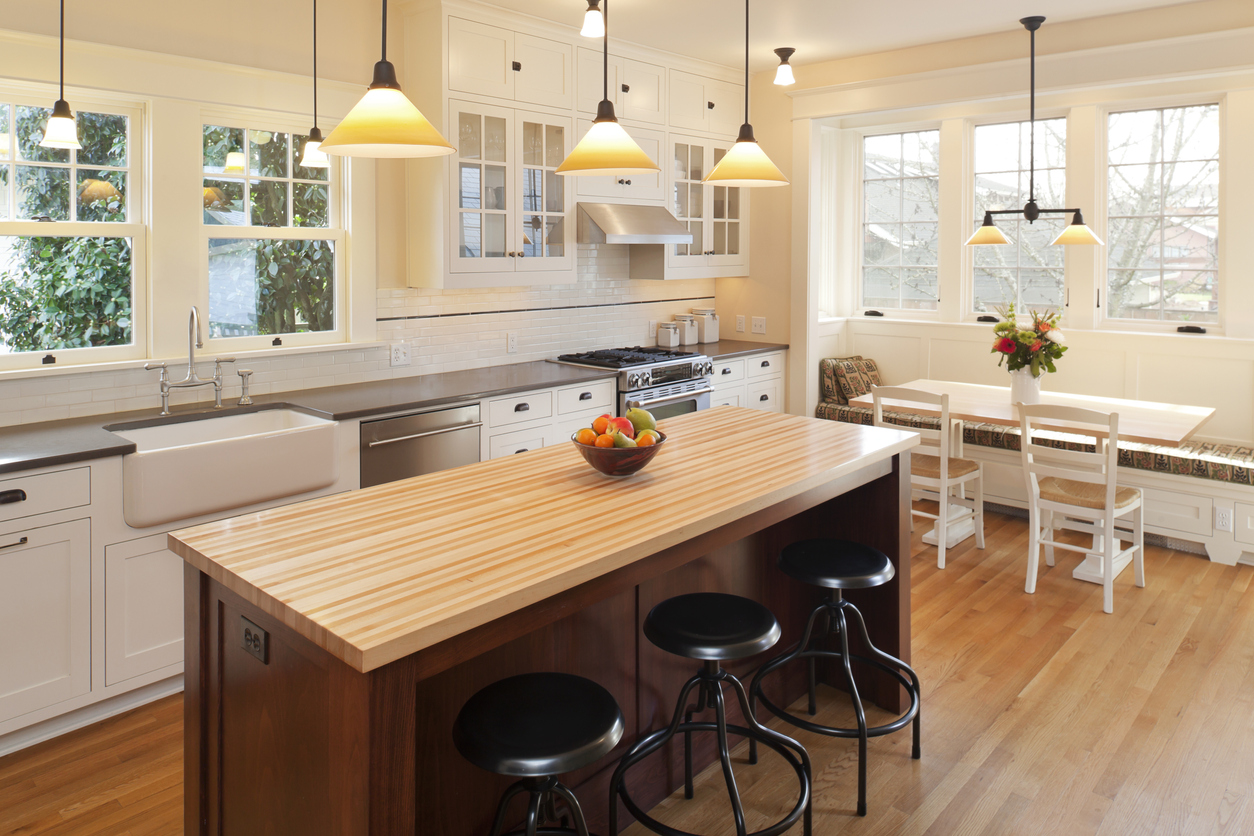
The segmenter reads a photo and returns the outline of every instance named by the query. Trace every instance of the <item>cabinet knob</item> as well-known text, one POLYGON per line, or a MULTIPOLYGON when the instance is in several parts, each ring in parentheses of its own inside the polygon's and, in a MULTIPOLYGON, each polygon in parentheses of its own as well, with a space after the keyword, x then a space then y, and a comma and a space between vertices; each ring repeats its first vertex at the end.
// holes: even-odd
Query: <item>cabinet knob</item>
POLYGON ((629 93, 631 87, 627 84, 625 83, 621 85, 621 89, 623 93, 629 93))
POLYGON ((513 71, 521 71, 522 67, 521 62, 513 61, 512 66, 513 71))
POLYGON ((769 400, 769 396, 766 394, 762 394, 760 397, 760 402, 764 402, 769 400))
POLYGON ((715 108, 715 103, 711 101, 710 101, 708 102, 707 103, 707 108, 711 110, 715 108))
POLYGON ((512 251, 511 251, 507 253, 508 258, 509 257, 515 257, 516 253, 512 251))
POLYGON ((621 185, 631 185, 632 180, 623 178, 619 178, 617 182, 621 185))

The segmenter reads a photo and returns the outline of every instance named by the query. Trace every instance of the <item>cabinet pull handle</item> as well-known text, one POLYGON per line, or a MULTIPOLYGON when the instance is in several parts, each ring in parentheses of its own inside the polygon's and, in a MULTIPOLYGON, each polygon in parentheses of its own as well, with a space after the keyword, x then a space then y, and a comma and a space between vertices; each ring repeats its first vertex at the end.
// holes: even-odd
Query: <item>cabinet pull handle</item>
POLYGON ((628 179, 620 178, 617 182, 622 185, 631 185, 632 180, 628 179))
POLYGON ((529 404, 525 402, 524 403, 520 403, 515 406, 514 409, 515 413, 529 411, 529 404))
POLYGON ((523 448, 516 450, 514 454, 518 454, 527 452, 529 448, 523 448))
POLYGON ((372 441, 367 444, 367 448, 372 448, 393 443, 406 441, 453 432, 465 429, 470 429, 483 426, 483 421, 455 425, 438 429, 415 434, 372 441))
POLYGON ((579 395, 579 401, 589 400, 593 399, 592 398, 592 392, 584 392, 579 395))
POLYGON ((770 366, 770 362, 765 360, 761 362, 761 367, 763 368, 767 368, 770 366))
POLYGON ((512 64, 512 69, 517 72, 522 70, 522 66, 521 62, 513 61, 512 64))
POLYGON ((23 536, 16 542, 1 546, 0 545, 0 549, 6 549, 26 544, 28 541, 28 537, 23 536))
POLYGON ((21 489, 13 489, 0 492, 0 505, 20 502, 27 500, 27 495, 25 491, 21 489))
POLYGON ((762 394, 759 400, 762 402, 768 401, 770 397, 766 394, 762 394))
POLYGON ((710 101, 708 102, 707 103, 707 108, 711 110, 715 108, 715 103, 711 101, 710 101))
POLYGON ((730 367, 726 367, 720 372, 724 375, 727 375, 732 373, 732 371, 730 367))
POLYGON ((625 83, 621 84, 621 89, 623 93, 629 93, 630 89, 629 85, 625 83))

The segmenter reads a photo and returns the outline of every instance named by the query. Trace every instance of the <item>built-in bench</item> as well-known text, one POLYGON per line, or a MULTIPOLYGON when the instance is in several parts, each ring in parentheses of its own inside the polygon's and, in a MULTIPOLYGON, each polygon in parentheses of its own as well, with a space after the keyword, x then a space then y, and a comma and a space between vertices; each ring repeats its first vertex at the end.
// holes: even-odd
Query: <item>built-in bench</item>
MULTIPOLYGON (((1254 447, 1192 440, 1177 448, 1130 442, 1119 442, 1119 483, 1142 489, 1145 494, 1146 530, 1164 537, 1201 544, 1212 561, 1232 565, 1239 562, 1254 563, 1254 447), (1215 524, 1218 517, 1225 517, 1232 531, 1218 530, 1215 524)), ((1027 504, 1026 486, 1022 474, 1019 427, 963 421, 963 457, 984 463, 986 501, 1024 508, 1027 504)), ((825 359, 820 366, 821 398, 815 417, 868 425, 872 424, 872 408, 848 404, 837 383, 833 368, 838 359, 825 359)), ((938 417, 885 411, 885 421, 908 427, 939 428, 938 417)), ((1044 433, 1050 444, 1069 449, 1093 449, 1077 437, 1061 433, 1044 433)))

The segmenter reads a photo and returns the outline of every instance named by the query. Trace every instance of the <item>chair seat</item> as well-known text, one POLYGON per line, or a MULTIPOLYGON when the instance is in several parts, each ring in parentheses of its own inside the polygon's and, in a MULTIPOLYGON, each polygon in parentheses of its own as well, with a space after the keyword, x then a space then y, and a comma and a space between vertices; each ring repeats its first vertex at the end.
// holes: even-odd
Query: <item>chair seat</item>
MULTIPOLYGON (((1105 510, 1105 485, 1045 476, 1039 480, 1040 498, 1046 501, 1071 505, 1099 510, 1105 510)), ((1115 508, 1121 509, 1133 504, 1140 496, 1140 491, 1134 488, 1116 486, 1115 497, 1115 508)))
POLYGON ((895 569, 885 553, 866 545, 850 541, 831 539, 814 539, 791 544, 783 549, 779 561, 779 568, 788 575, 805 583, 826 588, 843 589, 857 589, 875 587, 886 583, 894 577, 895 569))
POLYGON ((544 777, 573 771, 596 761, 610 753, 625 731, 624 717, 612 694, 594 681, 571 674, 546 672, 525 674, 506 678, 481 689, 465 703, 454 724, 453 735, 455 746, 467 760, 490 772, 511 776, 544 777))
MULTIPOLYGON (((911 454, 911 475, 923 478, 940 479, 940 457, 922 454, 911 454)), ((948 474, 949 478, 957 478, 977 471, 979 466, 977 462, 963 458, 949 457, 948 474)))
POLYGON ((686 658, 704 660, 729 660, 749 657, 772 647, 780 639, 781 627, 772 612, 758 602, 738 596, 722 593, 691 593, 670 598, 656 605, 648 614, 643 625, 643 633, 653 644, 666 651, 686 658))

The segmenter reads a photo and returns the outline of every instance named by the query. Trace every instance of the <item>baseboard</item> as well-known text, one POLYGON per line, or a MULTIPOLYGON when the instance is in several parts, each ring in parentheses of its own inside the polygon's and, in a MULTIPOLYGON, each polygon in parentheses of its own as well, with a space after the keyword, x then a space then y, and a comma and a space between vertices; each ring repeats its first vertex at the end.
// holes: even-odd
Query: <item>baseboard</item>
MULTIPOLYGON (((1203 556, 1208 555, 1204 544, 1145 531, 1144 536, 1145 544, 1203 556)), ((989 502, 985 502, 985 510, 1005 515, 1026 519, 1028 515, 1027 509, 989 502)), ((1239 561, 1254 566, 1254 557, 1244 555, 1239 561)))
POLYGON ((183 676, 181 674, 136 689, 21 729, 0 737, 0 757, 92 724, 170 695, 182 691, 184 686, 183 676))

